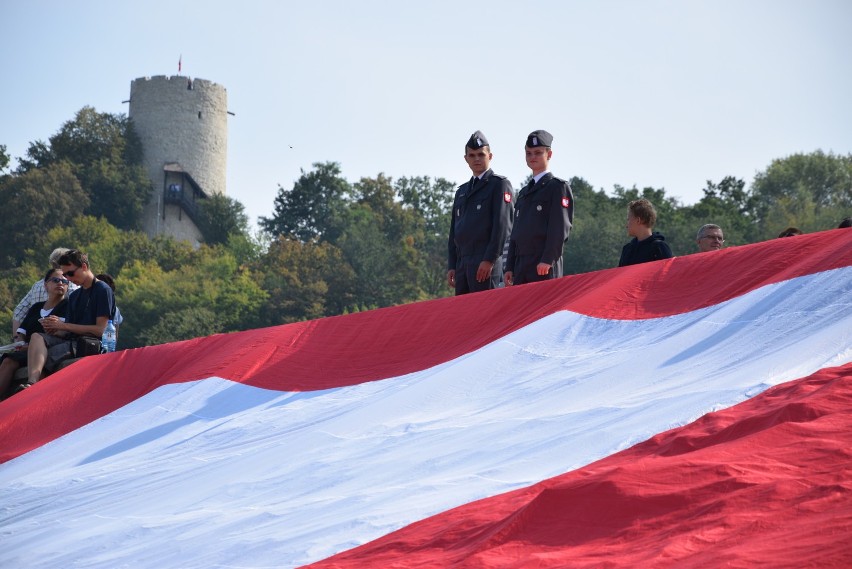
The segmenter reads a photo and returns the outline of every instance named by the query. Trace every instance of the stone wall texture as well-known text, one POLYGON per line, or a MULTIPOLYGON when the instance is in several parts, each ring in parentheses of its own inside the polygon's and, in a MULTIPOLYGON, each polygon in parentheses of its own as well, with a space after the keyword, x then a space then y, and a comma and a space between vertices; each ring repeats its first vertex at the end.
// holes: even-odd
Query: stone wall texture
POLYGON ((164 182, 163 166, 168 163, 178 163, 200 186, 207 195, 226 193, 227 121, 227 91, 221 85, 202 79, 193 79, 183 76, 154 76, 132 80, 128 116, 132 121, 143 145, 145 167, 152 182, 151 199, 145 211, 145 230, 149 235, 168 234, 180 239, 200 242, 200 233, 187 215, 177 215, 177 207, 164 208, 162 201, 164 182))

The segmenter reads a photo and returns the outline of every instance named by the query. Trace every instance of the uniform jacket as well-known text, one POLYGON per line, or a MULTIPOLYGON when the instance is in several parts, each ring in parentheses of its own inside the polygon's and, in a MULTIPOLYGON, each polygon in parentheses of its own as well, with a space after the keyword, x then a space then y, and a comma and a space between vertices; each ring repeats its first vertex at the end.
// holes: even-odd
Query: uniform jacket
POLYGON ((471 189, 471 181, 461 185, 458 189, 454 198, 451 224, 448 242, 448 269, 456 269, 458 260, 466 256, 474 256, 475 264, 485 260, 493 262, 502 254, 505 242, 512 227, 513 211, 513 193, 511 184, 505 177, 495 174, 489 168, 471 189))
POLYGON ((554 264, 562 255, 564 243, 567 239, 573 224, 574 202, 572 191, 568 182, 547 173, 537 183, 526 186, 519 194, 515 206, 515 219, 509 243, 506 271, 514 271, 515 256, 538 256, 538 263, 554 264))

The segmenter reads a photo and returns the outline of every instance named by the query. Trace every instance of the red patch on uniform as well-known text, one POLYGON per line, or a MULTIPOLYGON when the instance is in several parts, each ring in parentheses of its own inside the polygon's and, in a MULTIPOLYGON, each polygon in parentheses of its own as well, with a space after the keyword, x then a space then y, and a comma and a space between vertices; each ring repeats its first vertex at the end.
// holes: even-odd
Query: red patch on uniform
POLYGON ((504 192, 504 201, 507 203, 511 203, 512 197, 510 193, 508 192, 504 192))
POLYGON ((563 197, 561 201, 561 203, 562 207, 567 208, 570 206, 570 198, 566 197, 563 197))

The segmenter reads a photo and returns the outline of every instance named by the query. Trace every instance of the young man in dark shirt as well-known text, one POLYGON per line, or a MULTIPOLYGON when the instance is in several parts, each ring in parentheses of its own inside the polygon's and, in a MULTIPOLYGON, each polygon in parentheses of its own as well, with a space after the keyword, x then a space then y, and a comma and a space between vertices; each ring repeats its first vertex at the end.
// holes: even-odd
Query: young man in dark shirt
POLYGON ((65 320, 52 315, 42 320, 46 334, 33 334, 30 340, 28 351, 28 382, 33 384, 40 380, 44 369, 52 370, 61 361, 74 353, 73 348, 75 340, 82 335, 100 339, 115 307, 113 292, 108 285, 96 279, 89 265, 88 255, 76 250, 70 250, 59 258, 58 263, 63 273, 64 277, 80 287, 69 296, 65 320))
POLYGON ((661 233, 652 231, 656 221, 656 212, 654 206, 646 199, 633 200, 628 206, 627 225, 627 232, 633 239, 623 247, 619 263, 619 267, 670 258, 673 256, 672 252, 664 237, 661 233))

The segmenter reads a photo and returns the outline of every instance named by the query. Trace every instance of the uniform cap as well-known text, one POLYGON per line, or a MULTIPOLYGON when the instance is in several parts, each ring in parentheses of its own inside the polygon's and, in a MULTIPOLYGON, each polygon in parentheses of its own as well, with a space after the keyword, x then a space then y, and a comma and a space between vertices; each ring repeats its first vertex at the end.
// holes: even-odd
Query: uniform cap
POLYGON ((478 149, 489 145, 488 141, 485 136, 481 131, 477 130, 470 137, 466 144, 466 148, 478 149))
POLYGON ((526 142, 526 146, 531 148, 536 147, 550 147, 552 144, 553 136, 548 132, 544 130, 536 130, 529 134, 526 142))

